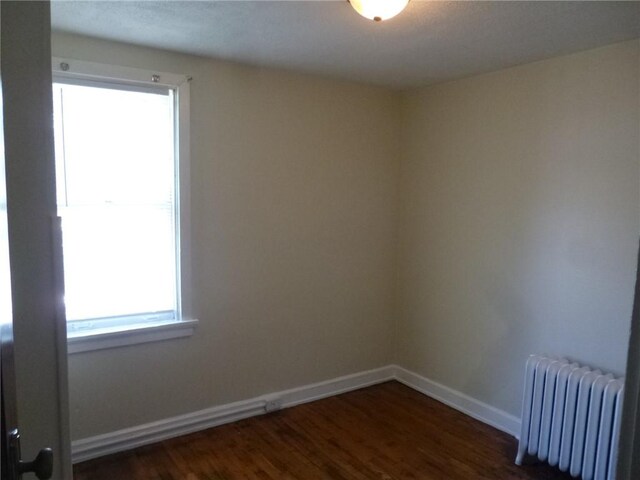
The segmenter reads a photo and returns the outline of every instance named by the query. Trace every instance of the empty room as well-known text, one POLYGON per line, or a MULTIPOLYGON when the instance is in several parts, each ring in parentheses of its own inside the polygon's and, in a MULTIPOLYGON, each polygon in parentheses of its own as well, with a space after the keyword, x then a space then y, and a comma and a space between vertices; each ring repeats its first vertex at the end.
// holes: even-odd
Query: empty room
POLYGON ((0 62, 3 130, 0 194, 1 434, 2 480, 136 480, 337 479, 512 480, 555 479, 637 480, 640 476, 640 299, 637 282, 640 223, 640 1, 423 1, 419 0, 213 1, 1 1, 0 6, 0 62))

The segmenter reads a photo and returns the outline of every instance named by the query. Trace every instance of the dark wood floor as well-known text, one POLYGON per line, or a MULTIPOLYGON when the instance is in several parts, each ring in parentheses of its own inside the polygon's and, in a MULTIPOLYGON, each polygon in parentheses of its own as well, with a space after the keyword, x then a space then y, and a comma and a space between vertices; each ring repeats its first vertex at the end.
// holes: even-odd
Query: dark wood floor
POLYGON ((571 478, 545 465, 518 467, 513 464, 517 445, 515 439, 468 417, 396 382, 382 384, 262 416, 256 417, 130 451, 78 464, 74 468, 75 480, 155 480, 316 479, 330 480, 349 479, 494 480, 567 479, 571 478))

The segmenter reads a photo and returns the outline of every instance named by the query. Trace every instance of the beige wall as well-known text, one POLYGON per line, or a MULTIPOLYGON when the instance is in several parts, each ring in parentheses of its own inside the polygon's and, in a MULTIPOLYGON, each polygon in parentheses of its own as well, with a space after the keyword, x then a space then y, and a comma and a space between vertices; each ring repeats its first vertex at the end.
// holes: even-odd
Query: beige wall
POLYGON ((639 42, 634 41, 404 93, 71 36, 56 34, 53 39, 53 55, 192 75, 192 239, 194 315, 202 321, 192 338, 72 355, 69 376, 74 440, 229 402, 394 363, 518 416, 523 362, 530 352, 558 354, 623 374, 631 308, 639 217, 639 42))
POLYGON ((620 374, 624 372, 632 303, 639 224, 639 42, 633 41, 409 92, 403 98, 403 159, 401 171, 400 285, 402 314, 398 326, 397 360, 402 366, 513 414, 519 415, 524 360, 529 352, 561 355, 620 374))
POLYGON ((230 402, 386 365, 392 361, 393 299, 396 267, 395 256, 400 104, 398 94, 383 89, 145 49, 65 35, 53 35, 53 55, 192 75, 191 93, 192 163, 192 241, 194 314, 201 322, 191 338, 72 355, 68 358, 73 438, 77 439, 230 402))

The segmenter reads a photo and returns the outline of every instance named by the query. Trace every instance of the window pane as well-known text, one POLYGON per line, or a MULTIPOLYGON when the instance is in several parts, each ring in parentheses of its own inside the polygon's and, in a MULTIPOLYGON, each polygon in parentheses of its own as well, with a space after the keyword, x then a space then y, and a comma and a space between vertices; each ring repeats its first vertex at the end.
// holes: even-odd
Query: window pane
POLYGON ((69 205, 77 205, 113 203, 154 203, 171 201, 174 183, 172 97, 167 95, 63 84, 61 96, 64 173, 66 180, 66 198, 69 205))
POLYGON ((59 213, 62 218, 67 319, 74 320, 176 310, 176 247, 175 242, 173 96, 167 95, 81 86, 58 84, 54 86, 54 102, 59 213))

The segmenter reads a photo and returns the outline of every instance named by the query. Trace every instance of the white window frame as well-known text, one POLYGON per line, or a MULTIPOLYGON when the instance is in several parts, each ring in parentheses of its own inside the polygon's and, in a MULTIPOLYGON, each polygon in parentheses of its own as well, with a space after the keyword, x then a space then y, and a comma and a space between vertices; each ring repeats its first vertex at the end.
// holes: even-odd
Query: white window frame
POLYGON ((175 150, 177 160, 176 179, 176 209, 178 213, 176 221, 177 281, 176 289, 177 301, 177 318, 168 320, 153 318, 146 320, 140 316, 80 322, 67 329, 68 350, 69 354, 183 337, 191 336, 199 320, 193 319, 191 297, 191 282, 190 195, 190 134, 189 130, 190 110, 190 91, 189 84, 191 77, 184 75, 102 64, 65 58, 52 57, 53 82, 114 86, 121 85, 129 89, 137 87, 146 90, 156 87, 164 87, 174 90, 176 131, 175 150))

